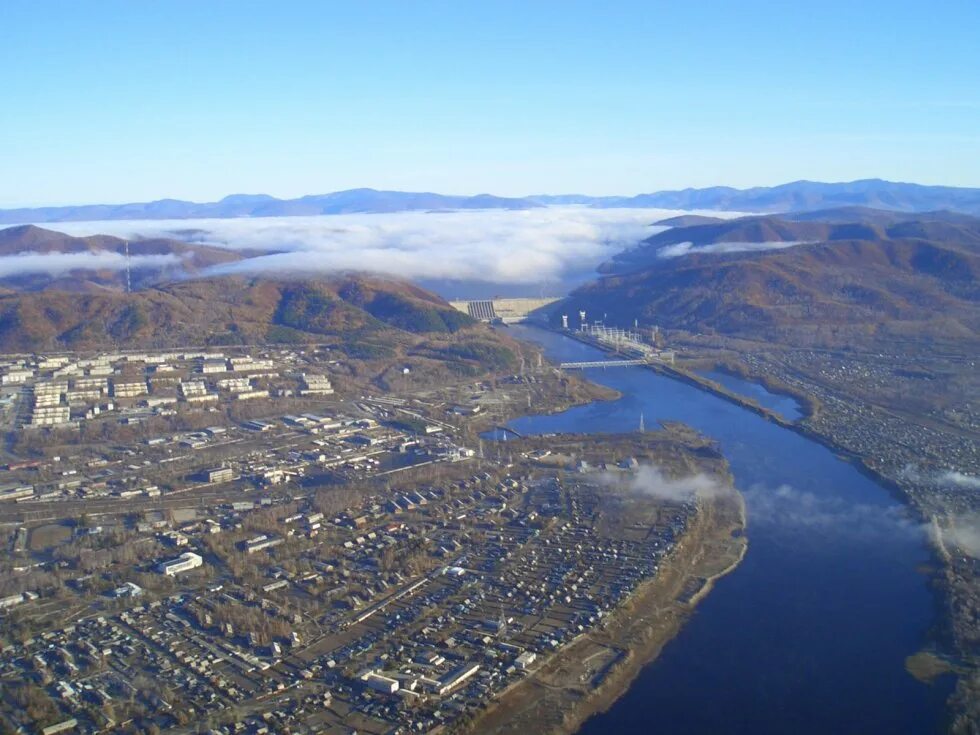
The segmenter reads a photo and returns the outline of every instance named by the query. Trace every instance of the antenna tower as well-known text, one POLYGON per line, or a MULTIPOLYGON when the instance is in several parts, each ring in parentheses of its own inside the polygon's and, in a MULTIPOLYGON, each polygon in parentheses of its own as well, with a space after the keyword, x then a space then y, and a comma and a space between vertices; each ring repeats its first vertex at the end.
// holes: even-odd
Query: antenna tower
POLYGON ((129 242, 127 239, 125 242, 126 276, 126 294, 131 293, 131 263, 129 246, 129 242))

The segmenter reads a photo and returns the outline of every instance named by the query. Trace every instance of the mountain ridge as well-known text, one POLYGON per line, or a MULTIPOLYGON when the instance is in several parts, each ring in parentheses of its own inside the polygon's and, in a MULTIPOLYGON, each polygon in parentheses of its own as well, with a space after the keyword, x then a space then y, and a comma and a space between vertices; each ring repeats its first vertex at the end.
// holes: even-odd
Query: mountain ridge
POLYGON ((653 323, 671 329, 710 333, 800 347, 848 348, 896 345, 924 350, 937 346, 952 349, 980 349, 980 219, 940 212, 904 216, 876 210, 851 211, 829 210, 794 221, 784 216, 752 216, 666 230, 647 239, 639 247, 621 252, 601 269, 607 274, 571 293, 565 307, 568 313, 604 314, 611 324, 653 323), (803 240, 808 242, 794 247, 780 246, 803 240), (738 247, 771 244, 772 248, 738 247))
POLYGON ((695 254, 663 260, 653 267, 605 276, 576 290, 567 298, 568 313, 584 310, 589 314, 605 314, 611 324, 632 324, 634 319, 673 329, 714 332, 734 337, 770 340, 789 345, 837 348, 843 345, 879 344, 895 340, 980 347, 980 253, 969 254, 927 242, 912 240, 865 241, 846 240, 761 253, 695 254))
POLYGON ((264 194, 231 194, 216 202, 197 203, 178 199, 165 199, 142 203, 128 203, 115 205, 95 204, 0 210, 0 224, 46 223, 129 219, 138 220, 296 216, 335 214, 470 209, 530 209, 544 206, 526 199, 499 197, 487 194, 468 196, 445 195, 427 192, 400 192, 361 188, 322 194, 307 195, 292 199, 280 199, 264 194))
POLYGON ((481 340, 494 341, 486 329, 436 295, 403 280, 359 274, 340 274, 325 278, 228 276, 190 279, 154 285, 130 293, 114 291, 73 292, 55 291, 0 294, 0 352, 25 352, 119 348, 162 348, 192 345, 336 343, 338 349, 357 359, 367 359, 390 354, 394 348, 413 345, 420 339, 451 340, 455 334, 473 334, 481 340))
POLYGON ((430 192, 407 192, 358 188, 283 200, 266 194, 231 194, 216 202, 197 203, 178 199, 164 199, 141 203, 72 205, 66 206, 0 209, 0 224, 47 223, 74 221, 259 217, 472 209, 524 210, 548 206, 576 205, 592 208, 654 208, 684 210, 706 210, 762 213, 801 212, 838 207, 872 207, 884 210, 909 212, 946 209, 971 214, 980 214, 980 188, 925 185, 876 179, 865 179, 849 182, 818 182, 801 180, 773 186, 741 189, 724 186, 659 191, 628 196, 594 196, 571 194, 500 197, 488 194, 466 195, 446 195, 430 192))
POLYGON ((952 187, 887 181, 880 179, 863 179, 849 182, 820 182, 801 180, 773 186, 741 189, 723 186, 662 191, 628 197, 588 197, 577 195, 537 195, 528 198, 541 203, 572 203, 603 208, 626 207, 773 213, 792 211, 809 211, 834 207, 861 206, 906 212, 947 209, 980 215, 980 188, 952 187))
POLYGON ((648 267, 676 254, 670 247, 686 244, 695 247, 731 244, 756 244, 765 245, 825 243, 839 241, 858 241, 881 242, 891 240, 918 240, 941 244, 954 249, 971 248, 980 250, 980 218, 945 211, 922 213, 904 213, 854 207, 832 209, 800 214, 754 215, 724 220, 709 218, 693 219, 673 218, 690 224, 681 224, 651 236, 636 246, 621 252, 599 267, 599 273, 621 273, 648 267))

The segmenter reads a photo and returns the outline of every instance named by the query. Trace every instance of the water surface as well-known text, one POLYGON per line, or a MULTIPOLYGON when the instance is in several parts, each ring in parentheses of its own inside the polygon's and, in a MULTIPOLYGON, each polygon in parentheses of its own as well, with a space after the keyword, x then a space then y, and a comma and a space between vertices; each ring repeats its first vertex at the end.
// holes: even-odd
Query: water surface
POLYGON ((772 410, 788 421, 796 421, 801 418, 803 414, 800 404, 790 396, 769 391, 764 385, 720 370, 702 372, 700 375, 721 385, 730 391, 743 397, 753 400, 762 407, 772 410))
MULTIPOLYGON (((883 488, 822 446, 706 392, 638 367, 588 371, 588 377, 623 394, 618 400, 580 406, 556 415, 519 418, 510 425, 521 433, 630 431, 637 428, 641 413, 649 429, 659 420, 680 420, 717 440, 747 501, 749 546, 745 559, 735 571, 719 581, 678 636, 609 711, 586 722, 581 733, 784 733, 809 734, 929 733, 942 731, 945 699, 952 689, 950 680, 930 686, 918 682, 904 670, 904 659, 920 649, 934 620, 933 597, 917 567, 930 559, 923 532, 883 488)), ((553 361, 601 359, 600 351, 557 334, 530 327, 512 327, 514 336, 542 344, 553 361)))

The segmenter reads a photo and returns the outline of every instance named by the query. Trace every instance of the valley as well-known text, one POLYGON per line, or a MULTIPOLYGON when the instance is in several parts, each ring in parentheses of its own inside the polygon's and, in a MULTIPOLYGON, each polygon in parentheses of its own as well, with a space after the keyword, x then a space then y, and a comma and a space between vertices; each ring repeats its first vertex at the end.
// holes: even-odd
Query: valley
MULTIPOLYGON (((227 719, 224 709, 250 717, 271 694, 254 680, 254 668, 273 667, 285 687, 292 666, 305 682, 275 701, 302 703, 311 717, 275 720, 303 728, 359 727, 380 732, 409 709, 421 728, 501 732, 535 723, 549 731, 585 733, 606 717, 626 717, 635 685, 671 660, 671 643, 692 621, 695 604, 714 586, 704 580, 735 569, 751 544, 753 513, 767 512, 756 487, 736 485, 750 500, 744 518, 709 500, 683 507, 684 538, 662 535, 657 514, 674 512, 668 503, 634 511, 651 513, 648 532, 672 554, 637 546, 633 552, 669 561, 670 572, 622 567, 602 573, 583 599, 537 610, 538 592, 527 592, 539 622, 513 616, 520 639, 472 635, 493 628, 488 606, 509 604, 492 584, 473 599, 475 581, 433 584, 434 560, 447 556, 430 544, 451 529, 456 561, 440 568, 475 574, 469 540, 490 533, 504 556, 479 558, 483 573, 518 573, 507 560, 515 552, 537 565, 542 553, 535 536, 553 508, 561 521, 558 539, 632 539, 635 527, 607 525, 620 512, 604 503, 605 479, 614 464, 643 477, 643 456, 662 467, 685 455, 686 473, 707 469, 713 443, 655 410, 646 417, 664 427, 645 433, 642 410, 634 420, 640 434, 598 438, 571 434, 534 439, 526 429, 592 408, 646 399, 599 378, 596 369, 652 371, 723 399, 764 422, 823 445, 903 501, 912 520, 894 521, 891 508, 867 523, 894 523, 902 558, 913 558, 924 528, 935 552, 930 577, 941 611, 925 634, 920 616, 903 622, 918 648, 906 651, 910 669, 956 674, 955 690, 943 684, 953 732, 968 733, 980 714, 975 708, 980 632, 974 533, 980 519, 976 347, 980 346, 980 219, 948 212, 906 213, 861 207, 718 219, 707 215, 681 215, 653 225, 664 229, 600 266, 600 277, 564 297, 449 301, 409 280, 357 272, 230 274, 221 270, 262 254, 161 239, 76 238, 30 226, 0 231, 6 260, 19 263, 24 253, 64 259, 66 271, 10 272, 0 280, 0 348, 5 351, 3 416, 9 431, 11 547, 33 563, 24 568, 33 586, 14 585, 11 620, 18 639, 48 628, 65 599, 63 570, 91 572, 92 557, 53 560, 47 551, 67 542, 85 549, 91 542, 71 519, 81 514, 112 526, 110 564, 99 573, 98 593, 117 600, 110 606, 84 589, 68 605, 82 620, 120 606, 117 593, 130 581, 191 626, 211 631, 202 613, 151 576, 150 557, 138 552, 130 576, 114 540, 139 538, 158 557, 174 531, 189 538, 204 564, 218 564, 241 589, 233 596, 250 611, 257 583, 273 620, 295 606, 294 629, 313 636, 315 652, 284 655, 286 639, 224 631, 226 650, 245 662, 240 685, 217 684, 213 695, 224 701, 213 711, 198 684, 176 679, 168 686, 186 691, 187 712, 208 711, 216 723, 227 719), (283 542, 281 530, 292 519, 329 507, 338 530, 364 515, 386 526, 373 558, 335 528, 325 534, 348 551, 346 569, 390 568, 392 544, 406 541, 413 567, 390 576, 393 596, 358 579, 358 593, 318 619, 309 605, 322 603, 279 601, 270 591, 295 585, 312 593, 291 569, 337 564, 314 545, 283 542), (607 355, 547 365, 517 323, 532 321, 607 355), (254 579, 208 535, 247 527, 262 534, 232 535, 234 548, 265 550, 270 538, 273 582, 254 579), (378 611, 389 629, 423 632, 440 677, 427 675, 415 649, 378 648, 380 630, 360 629, 378 611), (466 485, 460 493, 445 483, 471 460, 494 476, 502 495, 466 485), (789 417, 739 389, 738 378, 763 385, 800 406, 789 417), (464 648, 449 646, 430 635, 450 621, 464 648), (379 508, 413 519, 402 538, 379 508), (460 511, 455 522, 421 509, 424 501, 460 511), (166 471, 124 463, 123 454, 159 460, 166 471), (485 497, 472 521, 464 505, 469 491, 485 497), (59 480, 52 473, 85 470, 84 480, 59 480), (558 511, 548 483, 557 483, 565 510, 558 511), (376 448, 349 458, 350 442, 376 448), (612 595, 600 617, 595 594, 612 595), (419 605, 410 602, 422 587, 431 588, 419 605), (601 586, 618 575, 630 586, 601 586), (259 511, 247 524, 246 502, 259 511)), ((160 710, 151 689, 140 690, 140 706, 125 709, 134 722, 181 730, 184 720, 160 710)), ((105 701, 83 709, 88 727, 112 717, 105 701)), ((935 695, 908 694, 922 708, 910 721, 925 723, 935 695)), ((22 717, 40 690, 19 691, 12 717, 22 717)), ((554 556, 540 572, 550 581, 568 560, 554 556)), ((307 541, 320 536, 320 520, 307 521, 307 541)), ((152 625, 150 618, 119 618, 125 626, 152 625)), ((110 675, 103 691, 111 700, 119 688, 110 675)))

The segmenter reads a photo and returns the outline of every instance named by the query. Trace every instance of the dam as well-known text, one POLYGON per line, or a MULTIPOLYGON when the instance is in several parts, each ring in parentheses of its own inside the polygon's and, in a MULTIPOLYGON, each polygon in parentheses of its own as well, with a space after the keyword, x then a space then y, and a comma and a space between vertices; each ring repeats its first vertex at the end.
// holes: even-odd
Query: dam
POLYGON ((540 298, 501 298, 477 300, 459 300, 449 302, 453 307, 477 320, 489 323, 515 324, 527 321, 543 321, 548 307, 562 299, 559 297, 544 297, 540 298))

